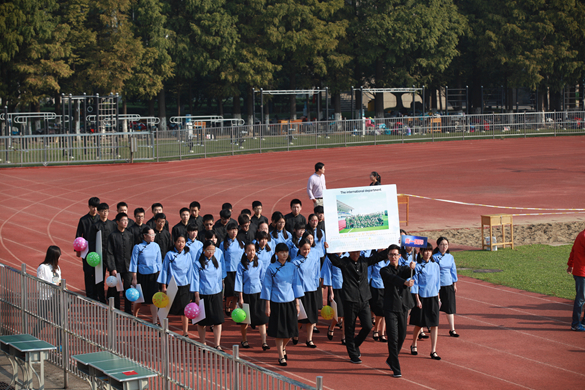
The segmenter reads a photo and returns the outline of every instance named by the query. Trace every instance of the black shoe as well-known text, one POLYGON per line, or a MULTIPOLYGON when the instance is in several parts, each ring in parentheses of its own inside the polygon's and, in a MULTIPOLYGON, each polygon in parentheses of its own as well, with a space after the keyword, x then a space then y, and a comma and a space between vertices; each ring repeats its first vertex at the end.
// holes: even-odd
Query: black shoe
POLYGON ((320 331, 315 325, 313 328, 313 333, 320 333, 320 331))
POLYGON ((283 354, 285 359, 288 360, 288 355, 287 357, 286 349, 283 349, 283 354))
POLYGON ((441 360, 441 359, 437 354, 436 352, 432 352, 430 355, 431 358, 435 360, 441 360))
POLYGON ((339 322, 334 326, 336 326, 340 329, 342 329, 343 323, 344 322, 339 322))
POLYGON ((399 373, 394 373, 392 376, 395 378, 400 378, 403 376, 399 373))
POLYGON ((287 363, 286 358, 279 358, 278 361, 280 366, 287 366, 287 363))
POLYGON ((250 325, 251 329, 255 330, 256 328, 256 326, 254 325, 250 325))
POLYGON ((296 337, 293 337, 292 340, 293 345, 297 345, 299 341, 298 337, 294 338, 296 337))
POLYGON ((418 355, 417 347, 411 345, 411 347, 410 345, 411 355, 418 355))
POLYGON ((267 343, 263 343, 262 345, 262 349, 265 351, 270 349, 270 347, 267 343))
POLYGON ((430 336, 421 331, 421 333, 419 333, 418 338, 420 340, 424 339, 428 339, 429 337, 430 336))
POLYGON ((241 346, 242 348, 246 348, 246 349, 250 348, 248 341, 241 341, 241 346))
POLYGON ((332 340, 333 339, 334 331, 330 329, 329 329, 327 333, 327 336, 328 340, 332 340))
POLYGON ((380 336, 380 342, 385 343, 389 342, 387 341, 389 340, 385 337, 387 336, 380 336))
POLYGON ((455 332, 457 331, 449 331, 449 335, 452 337, 458 337, 461 336, 457 333, 455 332))
POLYGON ((346 340, 345 339, 341 339, 341 343, 342 345, 346 345, 346 340))
POLYGON ((356 358, 350 358, 350 362, 354 364, 361 364, 362 362, 362 360, 358 357, 354 357, 356 358))
POLYGON ((379 341, 380 337, 379 336, 379 332, 373 332, 373 337, 374 341, 379 341))
POLYGON ((310 348, 315 348, 317 347, 312 340, 308 340, 310 341, 306 341, 306 346, 310 348))

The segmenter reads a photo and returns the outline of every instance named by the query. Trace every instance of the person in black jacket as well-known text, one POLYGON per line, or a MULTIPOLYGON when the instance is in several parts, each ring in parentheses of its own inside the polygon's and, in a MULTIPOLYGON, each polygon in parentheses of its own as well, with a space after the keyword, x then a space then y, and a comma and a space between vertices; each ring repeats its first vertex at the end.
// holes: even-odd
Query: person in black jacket
MULTIPOLYGON (((99 203, 101 204, 97 207, 99 218, 89 229, 87 241, 88 241, 88 252, 96 252, 97 236, 98 231, 101 231, 101 241, 102 265, 107 264, 107 241, 110 234, 115 230, 117 225, 114 221, 108 220, 109 212, 109 205, 106 203, 99 203)), ((103 303, 106 303, 104 288, 104 282, 95 283, 95 268, 88 265, 93 271, 91 274, 93 278, 93 280, 86 289, 86 293, 87 297, 98 300, 103 303)), ((104 279, 106 267, 103 267, 104 279)))
MULTIPOLYGON (((98 221, 99 217, 97 209, 100 203, 100 199, 96 197, 89 198, 88 204, 89 212, 80 218, 77 229, 75 238, 82 237, 89 241, 89 230, 94 223, 98 221)), ((94 299, 96 298, 95 287, 95 267, 90 267, 85 258, 82 258, 86 295, 94 299)), ((77 253, 77 257, 81 257, 81 253, 77 253)))
MULTIPOLYGON (((131 288, 132 279, 132 275, 129 271, 131 257, 135 239, 133 233, 127 229, 128 221, 127 213, 118 213, 115 220, 117 227, 109 236, 107 240, 107 250, 106 265, 111 276, 115 276, 119 273, 123 283, 124 290, 131 288)), ((108 297, 114 297, 114 304, 117 309, 120 309, 120 294, 114 286, 108 289, 108 297)), ((125 296, 125 312, 132 315, 132 304, 125 296)))
POLYGON ((371 294, 368 282, 368 266, 372 265, 387 257, 387 251, 377 252, 373 251, 369 257, 362 256, 360 251, 354 251, 349 253, 349 257, 341 257, 337 254, 327 254, 333 266, 340 268, 343 275, 343 283, 342 288, 345 298, 343 308, 344 312, 345 332, 346 346, 351 363, 361 364, 361 353, 359 348, 368 335, 372 328, 372 323, 369 302, 371 298, 371 294), (362 328, 358 335, 355 337, 355 324, 357 316, 359 317, 362 328))
POLYGON ((388 351, 389 355, 386 361, 387 364, 393 372, 393 376, 398 378, 402 376, 398 358, 398 354, 401 349, 407 333, 407 319, 409 310, 415 305, 409 288, 415 283, 411 278, 414 272, 415 267, 415 263, 411 262, 409 266, 403 266, 399 265, 401 255, 399 246, 392 244, 388 249, 388 257, 390 260, 390 265, 380 270, 380 275, 384 283, 384 314, 386 322, 388 338, 388 351))

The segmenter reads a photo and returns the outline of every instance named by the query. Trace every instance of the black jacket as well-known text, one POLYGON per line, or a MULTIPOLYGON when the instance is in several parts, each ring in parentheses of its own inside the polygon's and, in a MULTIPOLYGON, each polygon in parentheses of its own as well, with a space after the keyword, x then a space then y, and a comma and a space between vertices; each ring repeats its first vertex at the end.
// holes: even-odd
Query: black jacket
POLYGON ((348 257, 341 258, 335 254, 328 254, 331 264, 341 269, 343 277, 343 283, 342 288, 346 302, 368 302, 371 298, 370 288, 368 284, 368 266, 372 265, 387 257, 387 250, 380 252, 374 252, 367 258, 360 254, 359 259, 355 262, 348 257))
POLYGON ((106 266, 110 272, 114 270, 121 273, 128 272, 135 238, 133 233, 127 229, 122 232, 120 230, 116 229, 109 235, 107 248, 106 266))
MULTIPOLYGON (((384 310, 391 312, 406 312, 414 307, 414 303, 410 289, 404 285, 406 280, 411 277, 411 269, 407 266, 399 266, 395 269, 392 265, 388 265, 380 270, 380 275, 384 284, 384 310)), ((414 271, 412 271, 414 276, 414 271)))
POLYGON ((99 214, 97 214, 93 217, 89 215, 89 213, 80 218, 77 229, 76 234, 76 238, 78 237, 82 237, 88 240, 88 236, 90 228, 93 224, 99 220, 99 214))

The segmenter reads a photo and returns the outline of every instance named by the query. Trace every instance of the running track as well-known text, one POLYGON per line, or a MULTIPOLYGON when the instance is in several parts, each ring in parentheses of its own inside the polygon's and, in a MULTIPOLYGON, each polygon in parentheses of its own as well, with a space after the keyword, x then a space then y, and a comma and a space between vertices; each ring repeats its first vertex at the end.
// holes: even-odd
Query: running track
MULTIPOLYGON (((63 273, 71 290, 83 290, 81 263, 70 250, 78 218, 86 212, 88 197, 98 196, 113 208, 118 201, 126 201, 132 209, 161 201, 172 225, 178 222, 178 210, 194 199, 202 204, 202 212, 217 215, 223 201, 232 203, 235 212, 250 207, 253 200, 262 200, 267 217, 275 210, 287 212, 290 199, 298 197, 308 206, 305 185, 316 161, 325 162, 328 188, 368 185, 370 170, 380 172, 384 184, 397 184, 398 192, 467 203, 520 207, 557 208, 585 208, 582 190, 585 179, 585 137, 560 137, 427 143, 310 150, 194 160, 180 162, 64 167, 4 169, 0 171, 0 262, 16 267, 25 262, 32 273, 41 261, 48 245, 55 244, 64 249, 63 273)), ((443 316, 437 351, 443 359, 440 363, 429 359, 429 341, 419 342, 419 356, 411 356, 404 348, 401 360, 404 378, 390 378, 385 363, 385 345, 369 339, 362 348, 363 365, 349 365, 338 329, 333 341, 326 340, 324 323, 319 324, 323 332, 314 338, 318 348, 310 351, 303 344, 288 347, 289 365, 284 372, 276 365, 275 351, 261 352, 258 335, 252 330, 249 339, 253 349, 240 351, 249 359, 301 381, 312 383, 317 375, 323 375, 326 388, 364 388, 399 385, 415 388, 441 389, 446 388, 582 388, 585 378, 585 335, 569 331, 572 302, 492 285, 463 277, 459 285, 457 327, 462 337, 455 339, 448 337, 443 316)), ((407 230, 478 227, 480 214, 559 212, 484 208, 411 198, 411 222, 407 230)), ((515 217, 515 223, 585 220, 585 213, 515 217)), ((239 342, 239 330, 227 320, 222 343, 225 347, 239 342)))

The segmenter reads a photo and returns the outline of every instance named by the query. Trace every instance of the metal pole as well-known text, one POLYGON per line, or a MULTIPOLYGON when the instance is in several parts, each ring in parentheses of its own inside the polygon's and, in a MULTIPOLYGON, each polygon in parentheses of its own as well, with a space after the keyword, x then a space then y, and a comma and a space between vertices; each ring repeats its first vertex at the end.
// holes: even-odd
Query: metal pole
POLYGON ((22 274, 21 283, 21 303, 22 311, 21 309, 22 321, 22 334, 28 334, 28 328, 26 312, 27 310, 27 301, 28 293, 27 295, 26 270, 26 265, 24 262, 21 266, 21 276, 22 274))
POLYGON ((163 377, 164 381, 164 389, 169 390, 170 388, 169 365, 170 367, 169 358, 169 342, 168 317, 162 320, 161 338, 162 356, 163 377))
POLYGON ((262 126, 264 123, 264 110, 263 93, 263 88, 260 89, 261 97, 261 119, 260 121, 262 126))
POLYGON ((233 353, 232 358, 233 368, 232 366, 233 378, 234 390, 240 389, 240 377, 238 368, 239 352, 239 345, 236 344, 232 346, 232 351, 233 353))
MULTIPOLYGON (((100 159, 101 157, 101 136, 99 135, 100 131, 99 107, 100 107, 99 99, 99 95, 97 92, 95 96, 96 114, 96 127, 95 132, 97 139, 97 158, 100 159)), ((157 156, 158 154, 158 148, 157 150, 157 156)))
POLYGON ((8 137, 8 144, 5 143, 5 160, 3 161, 8 162, 9 160, 9 148, 11 145, 11 133, 10 124, 8 116, 8 108, 6 105, 4 108, 4 115, 5 113, 4 120, 4 126, 6 133, 5 133, 8 137))
POLYGON ((67 330, 69 329, 68 324, 67 308, 66 283, 66 279, 61 279, 61 286, 60 313, 61 317, 60 319, 61 345, 63 368, 63 388, 68 388, 68 364, 69 360, 68 341, 68 337, 67 330))
POLYGON ((116 111, 115 116, 115 123, 116 132, 118 132, 120 131, 119 126, 119 100, 120 98, 119 93, 116 93, 115 106, 116 111))
POLYGON ((353 85, 351 88, 351 101, 350 105, 351 115, 352 120, 354 120, 354 113, 355 109, 354 108, 354 93, 355 91, 353 85))
POLYGON ((483 116, 484 113, 484 98, 483 93, 484 95, 484 88, 482 84, 481 89, 481 111, 480 111, 483 116))
POLYGON ((468 87, 466 84, 466 115, 469 115, 469 109, 468 111, 469 106, 468 91, 468 87))
POLYGON ((328 128, 329 112, 329 102, 328 87, 326 87, 325 90, 326 96, 325 94, 326 104, 326 129, 328 128))
POLYGON ((321 376, 317 376, 316 379, 316 390, 323 390, 323 377, 321 376))
POLYGON ((360 95, 359 112, 360 114, 359 119, 363 119, 364 115, 362 107, 363 107, 363 86, 361 86, 360 89, 360 95))
MULTIPOLYGON (((252 110, 253 108, 252 117, 252 127, 253 127, 255 120, 255 93, 256 91, 253 87, 252 102, 252 110)), ((254 129, 253 131, 253 136, 254 134, 254 129)))
POLYGON ((426 106, 426 100, 425 87, 423 84, 422 95, 423 96, 422 103, 423 107, 422 112, 423 117, 425 112, 426 106))
POLYGON ((448 116, 448 107, 449 103, 448 92, 448 86, 445 86, 445 112, 448 116))
POLYGON ((414 86, 413 84, 412 101, 412 106, 413 112, 412 111, 413 120, 413 124, 416 111, 415 113, 415 95, 414 86))
POLYGON ((109 351, 114 352, 114 343, 117 338, 115 334, 114 325, 114 297, 110 297, 108 300, 107 323, 107 347, 109 351))

